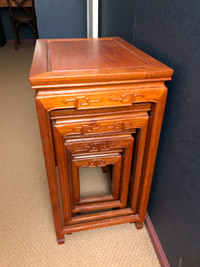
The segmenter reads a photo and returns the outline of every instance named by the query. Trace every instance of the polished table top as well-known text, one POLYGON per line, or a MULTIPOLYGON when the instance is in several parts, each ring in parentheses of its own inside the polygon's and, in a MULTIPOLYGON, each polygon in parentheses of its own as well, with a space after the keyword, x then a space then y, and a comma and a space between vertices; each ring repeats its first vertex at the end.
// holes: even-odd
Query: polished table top
POLYGON ((137 48, 118 37, 114 37, 112 38, 86 39, 69 39, 37 40, 30 76, 30 81, 32 86, 37 85, 48 85, 53 83, 60 84, 76 84, 85 83, 89 84, 94 83, 111 82, 134 81, 143 81, 152 80, 150 81, 171 80, 172 69, 159 62, 137 48))

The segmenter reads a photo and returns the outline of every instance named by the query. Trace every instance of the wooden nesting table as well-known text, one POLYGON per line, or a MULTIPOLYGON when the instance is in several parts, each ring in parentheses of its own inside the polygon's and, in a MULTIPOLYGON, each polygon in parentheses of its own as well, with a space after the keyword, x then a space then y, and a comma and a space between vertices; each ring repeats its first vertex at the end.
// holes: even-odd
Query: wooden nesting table
POLYGON ((120 38, 101 38, 97 39, 81 39, 37 40, 30 76, 31 87, 36 90, 35 98, 43 148, 57 240, 59 244, 64 243, 64 235, 83 230, 129 222, 135 222, 137 229, 142 229, 145 218, 157 149, 167 93, 164 82, 171 79, 173 70, 159 62, 120 38), (79 171, 81 167, 88 168, 101 167, 103 172, 107 174, 111 187, 111 193, 109 194, 86 197, 81 197, 79 171))

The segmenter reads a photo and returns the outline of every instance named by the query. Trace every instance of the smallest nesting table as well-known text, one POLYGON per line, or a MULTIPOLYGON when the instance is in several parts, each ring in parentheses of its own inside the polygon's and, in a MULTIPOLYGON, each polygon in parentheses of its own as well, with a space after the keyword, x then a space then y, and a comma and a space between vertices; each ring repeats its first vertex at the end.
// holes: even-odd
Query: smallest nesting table
POLYGON ((142 229, 145 218, 157 149, 167 93, 164 82, 171 79, 173 71, 169 68, 123 40, 119 38, 101 38, 95 39, 37 40, 30 76, 31 87, 36 90, 35 98, 43 148, 50 194, 57 240, 59 244, 64 243, 64 235, 83 230, 129 222, 135 222, 137 229, 142 229), (101 168, 103 173, 107 175, 111 188, 110 193, 89 197, 82 196, 80 188, 80 168, 101 168))

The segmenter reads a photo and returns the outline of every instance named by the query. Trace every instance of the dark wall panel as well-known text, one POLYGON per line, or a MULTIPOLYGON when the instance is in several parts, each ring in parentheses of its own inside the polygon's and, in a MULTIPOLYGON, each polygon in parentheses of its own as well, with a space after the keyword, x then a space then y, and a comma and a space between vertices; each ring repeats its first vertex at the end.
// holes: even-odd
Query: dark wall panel
POLYGON ((100 9, 100 36, 103 37, 118 36, 126 40, 127 41, 132 42, 134 29, 134 19, 135 1, 131 0, 100 0, 99 2, 100 6, 99 11, 100 9))
POLYGON ((160 141, 148 211, 160 240, 168 258, 171 266, 179 266, 192 267, 200 266, 200 173, 199 169, 200 165, 200 81, 199 77, 200 59, 200 2, 196 0, 189 1, 185 0, 180 1, 176 0, 154 0, 150 1, 146 0, 137 1, 136 12, 136 29, 135 33, 134 44, 154 57, 173 68, 175 72, 172 81, 168 83, 169 91, 161 137, 160 141))
POLYGON ((86 1, 80 0, 69 0, 65 1, 59 0, 55 1, 41 0, 37 0, 35 4, 36 6, 36 11, 39 34, 39 38, 75 38, 86 37, 87 33, 86 7, 86 1))

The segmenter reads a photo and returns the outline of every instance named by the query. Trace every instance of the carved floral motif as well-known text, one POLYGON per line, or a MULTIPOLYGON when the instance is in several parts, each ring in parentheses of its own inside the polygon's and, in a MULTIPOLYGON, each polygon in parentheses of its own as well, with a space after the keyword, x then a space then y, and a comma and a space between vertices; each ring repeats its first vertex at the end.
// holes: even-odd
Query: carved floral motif
POLYGON ((108 100, 112 103, 113 102, 120 102, 123 104, 131 104, 133 103, 133 99, 134 95, 129 93, 130 94, 125 93, 118 97, 118 96, 116 97, 115 95, 111 96, 107 95, 108 96, 103 97, 103 99, 101 97, 96 99, 92 99, 87 96, 79 96, 69 99, 65 99, 63 102, 66 104, 68 104, 72 102, 76 109, 78 109, 85 106, 90 106, 91 103, 98 103, 104 101, 102 100, 108 99, 105 101, 109 101, 108 100))
POLYGON ((96 160, 90 160, 88 163, 87 167, 94 167, 105 166, 106 164, 105 165, 105 160, 103 159, 100 159, 96 160))
POLYGON ((89 106, 91 102, 92 103, 96 103, 101 102, 102 99, 101 98, 97 99, 91 99, 87 97, 83 96, 79 97, 76 97, 72 99, 65 99, 63 102, 66 104, 70 103, 68 102, 73 102, 75 107, 78 108, 80 106, 89 106))
POLYGON ((95 132, 99 132, 101 131, 103 132, 112 130, 117 131, 121 131, 129 129, 133 129, 134 127, 135 126, 131 123, 133 122, 116 122, 112 124, 105 124, 95 123, 91 123, 87 125, 77 126, 79 127, 73 127, 70 132, 79 133, 83 135, 88 134, 95 132))
POLYGON ((94 151, 110 150, 111 149, 110 145, 112 144, 107 141, 103 141, 105 142, 95 143, 91 143, 85 146, 84 147, 84 148, 87 152, 94 151))
POLYGON ((120 96, 121 97, 116 98, 113 96, 110 97, 110 100, 113 101, 118 101, 125 104, 126 103, 130 103, 130 105, 133 101, 133 94, 124 94, 120 96))

